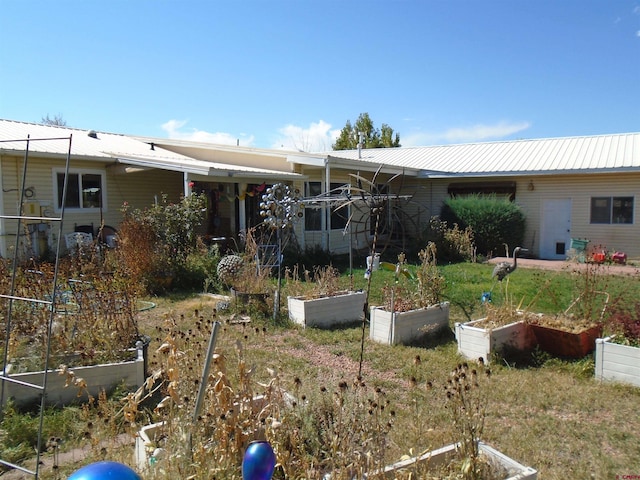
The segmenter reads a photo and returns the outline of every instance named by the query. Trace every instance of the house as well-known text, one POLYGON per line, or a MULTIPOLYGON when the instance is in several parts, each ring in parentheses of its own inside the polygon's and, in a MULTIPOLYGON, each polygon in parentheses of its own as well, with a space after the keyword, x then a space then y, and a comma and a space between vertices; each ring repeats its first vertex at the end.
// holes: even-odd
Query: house
MULTIPOLYGON (((0 199, 0 254, 5 255, 15 233, 15 221, 1 217, 15 214, 20 192, 20 172, 29 135, 29 164, 34 166, 25 183, 26 208, 42 217, 53 216, 61 205, 60 172, 69 149, 69 140, 37 140, 38 138, 71 138, 71 174, 76 198, 65 209, 65 230, 72 231, 76 225, 118 225, 123 202, 143 209, 164 193, 173 198, 195 191, 208 195, 208 214, 201 233, 211 238, 234 238, 240 231, 260 223, 260 196, 270 184, 286 181, 305 196, 304 218, 293 227, 298 241, 303 246, 318 245, 333 252, 368 251, 374 238, 370 202, 383 197, 386 201, 379 212, 379 245, 406 246, 428 223, 449 196, 477 192, 490 192, 506 196, 521 206, 526 216, 525 245, 535 257, 550 259, 565 259, 572 240, 585 238, 614 250, 624 251, 631 258, 640 258, 639 227, 635 211, 636 198, 640 189, 640 133, 422 147, 336 151, 315 154, 229 146, 179 140, 129 136, 0 120, 0 174, 4 191, 0 199), (360 201, 358 187, 370 194, 360 201)), ((38 220, 29 226, 29 234, 42 237, 41 231, 47 229, 46 220, 38 220)))
POLYGON ((640 222, 635 205, 640 191, 640 133, 540 139, 425 147, 330 152, 327 157, 328 163, 342 165, 352 162, 352 168, 363 162, 395 168, 405 168, 410 179, 405 180, 405 190, 413 189, 416 203, 428 206, 432 214, 438 214, 444 200, 452 195, 474 192, 490 192, 507 196, 521 206, 526 216, 525 246, 536 256, 545 259, 565 259, 572 239, 588 239, 595 245, 602 245, 610 251, 619 250, 634 258, 640 258, 640 222))
POLYGON ((15 244, 18 222, 14 217, 18 214, 23 189, 23 214, 31 216, 34 220, 23 223, 20 234, 26 236, 31 249, 26 255, 41 255, 56 242, 54 223, 46 219, 59 217, 61 211, 65 162, 68 156, 70 161, 67 201, 64 212, 63 233, 86 229, 95 235, 102 224, 117 227, 122 218, 121 208, 125 202, 132 208, 145 208, 160 200, 164 194, 173 202, 196 187, 210 198, 207 221, 201 232, 214 238, 227 237, 257 221, 256 195, 268 182, 289 181, 303 178, 286 159, 286 152, 261 151, 248 149, 217 147, 221 160, 193 158, 165 149, 155 144, 124 135, 4 120, 0 120, 0 177, 3 185, 0 200, 0 255, 7 256, 15 244), (251 199, 251 218, 244 217, 245 199, 251 199))

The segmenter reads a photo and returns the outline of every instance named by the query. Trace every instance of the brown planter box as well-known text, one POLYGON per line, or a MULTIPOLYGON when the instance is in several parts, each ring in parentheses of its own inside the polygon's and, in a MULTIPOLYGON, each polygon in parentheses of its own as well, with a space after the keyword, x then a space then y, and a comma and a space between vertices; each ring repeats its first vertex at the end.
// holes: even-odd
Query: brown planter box
POLYGON ((572 332, 537 324, 532 324, 531 327, 538 343, 539 347, 544 351, 556 356, 570 358, 582 358, 592 352, 595 348, 596 339, 602 336, 602 326, 598 325, 588 328, 580 332, 572 332))

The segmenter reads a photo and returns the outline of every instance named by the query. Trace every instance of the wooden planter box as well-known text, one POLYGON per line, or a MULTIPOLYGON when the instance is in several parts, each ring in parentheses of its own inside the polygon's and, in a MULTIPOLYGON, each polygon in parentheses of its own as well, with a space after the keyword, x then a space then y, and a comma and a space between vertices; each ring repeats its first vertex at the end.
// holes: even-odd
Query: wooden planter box
MULTIPOLYGON (((419 464, 425 462, 431 467, 437 468, 442 466, 451 461, 456 453, 458 446, 457 444, 453 444, 428 452, 420 456, 401 461, 385 467, 384 472, 385 478, 394 478, 396 474, 399 470, 405 470, 415 468, 419 468, 419 464)), ((507 472, 503 480, 533 480, 537 479, 537 470, 523 465, 482 442, 479 442, 479 450, 487 459, 495 467, 503 469, 507 472)))
POLYGON ((356 292, 345 292, 337 295, 308 299, 304 297, 288 297, 288 306, 289 318, 296 323, 305 326, 327 328, 342 324, 352 323, 363 319, 364 313, 365 292, 360 291, 356 292))
MULTIPOLYGON (((135 360, 89 366, 70 367, 76 378, 82 378, 87 383, 86 391, 79 395, 78 387, 71 385, 64 387, 67 380, 66 375, 60 375, 61 369, 52 369, 47 372, 46 405, 63 406, 86 399, 87 393, 95 397, 99 395, 102 390, 109 391, 124 383, 128 387, 136 389, 145 383, 146 373, 146 354, 147 346, 140 342, 137 351, 137 356, 135 360)), ((11 398, 18 407, 31 405, 40 402, 40 390, 9 381, 5 381, 4 402, 11 398)), ((39 385, 43 384, 44 371, 11 374, 8 366, 9 378, 22 382, 39 385)))
POLYGON ((487 319, 480 319, 471 322, 455 324, 455 335, 458 345, 458 352, 468 359, 477 360, 481 358, 488 364, 493 353, 498 353, 502 354, 517 351, 526 352, 533 349, 537 343, 530 326, 524 321, 520 321, 494 328, 483 328, 479 325, 487 319))
POLYGON ((640 387, 640 348, 631 346, 617 344, 610 341, 612 337, 598 338, 595 342, 595 377, 599 380, 603 380, 621 382, 640 387))
POLYGON ((596 325, 578 332, 571 332, 560 329, 537 324, 532 324, 531 326, 537 342, 541 349, 553 355, 568 358, 583 358, 595 349, 595 342, 602 334, 602 325, 596 325))
POLYGON ((449 302, 444 302, 426 308, 402 312, 390 312, 381 307, 371 307, 370 314, 370 338, 374 341, 391 345, 410 343, 434 331, 440 330, 449 326, 449 318, 450 306, 449 302))

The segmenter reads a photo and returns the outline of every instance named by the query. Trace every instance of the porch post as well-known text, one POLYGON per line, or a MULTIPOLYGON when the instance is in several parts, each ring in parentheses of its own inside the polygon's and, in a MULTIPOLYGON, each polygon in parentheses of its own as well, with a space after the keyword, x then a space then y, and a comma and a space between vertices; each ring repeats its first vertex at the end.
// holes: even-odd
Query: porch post
POLYGON ((189 184, 190 183, 188 175, 188 173, 184 172, 183 175, 183 184, 184 196, 187 197, 191 194, 191 188, 189 184))
MULTIPOLYGON (((326 202, 322 202, 322 211, 323 213, 321 219, 322 220, 321 225, 323 235, 322 238, 322 243, 323 249, 329 251, 330 247, 330 230, 331 226, 330 217, 331 208, 326 202)), ((331 184, 330 173, 330 166, 328 160, 325 163, 325 175, 324 190, 325 196, 330 189, 331 184)))
POLYGON ((238 231, 235 233, 240 233, 240 231, 246 231, 247 227, 246 217, 245 200, 245 194, 247 187, 247 183, 238 183, 239 200, 238 205, 238 210, 239 208, 238 215, 239 220, 238 231))

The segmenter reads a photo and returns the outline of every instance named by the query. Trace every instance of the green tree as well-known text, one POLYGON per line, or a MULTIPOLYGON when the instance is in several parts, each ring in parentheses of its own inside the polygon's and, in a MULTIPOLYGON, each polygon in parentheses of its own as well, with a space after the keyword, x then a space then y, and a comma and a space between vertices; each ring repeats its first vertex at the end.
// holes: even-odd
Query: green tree
POLYGON ((363 136, 362 148, 377 148, 400 147, 400 135, 394 132, 392 128, 386 124, 382 124, 381 130, 376 128, 368 113, 365 112, 360 114, 354 125, 348 120, 341 131, 336 143, 332 146, 333 150, 339 150, 356 149, 359 141, 359 133, 363 136))

